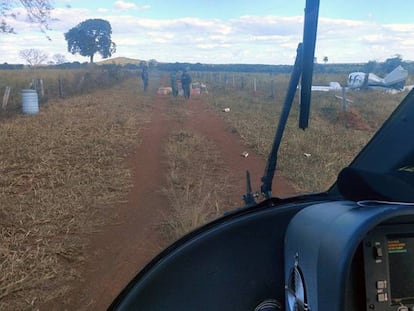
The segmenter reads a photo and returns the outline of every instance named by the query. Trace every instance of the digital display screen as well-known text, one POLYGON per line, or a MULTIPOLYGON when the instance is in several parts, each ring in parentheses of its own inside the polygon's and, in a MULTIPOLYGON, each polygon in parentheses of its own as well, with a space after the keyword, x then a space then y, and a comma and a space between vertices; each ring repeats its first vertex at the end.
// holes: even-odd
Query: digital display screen
POLYGON ((399 302, 414 303, 414 237, 388 236, 387 246, 389 261, 390 282, 391 298, 392 303, 398 304, 399 302))

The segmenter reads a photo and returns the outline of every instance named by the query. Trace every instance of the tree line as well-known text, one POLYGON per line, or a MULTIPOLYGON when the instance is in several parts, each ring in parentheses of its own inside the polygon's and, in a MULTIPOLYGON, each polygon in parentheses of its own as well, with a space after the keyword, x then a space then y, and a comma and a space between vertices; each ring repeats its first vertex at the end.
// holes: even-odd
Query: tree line
MULTIPOLYGON (((274 65, 252 64, 212 64, 190 63, 185 62, 181 63, 166 63, 158 62, 149 67, 150 70, 157 69, 163 71, 169 71, 182 70, 189 67, 191 71, 204 72, 234 72, 257 73, 279 74, 284 73, 289 73, 293 70, 293 65, 274 65)), ((379 75, 383 75, 393 70, 396 66, 400 65, 404 67, 410 74, 414 74, 414 62, 410 61, 402 61, 397 63, 391 62, 380 62, 370 61, 366 63, 322 64, 315 64, 314 72, 320 74, 347 74, 358 71, 365 72, 372 72, 379 75)), ((90 66, 90 62, 76 62, 51 62, 46 66, 41 66, 37 68, 58 69, 71 69, 84 68, 90 66)), ((128 63, 130 64, 104 64, 98 66, 109 67, 116 67, 127 70, 140 70, 141 66, 137 64, 128 63)), ((25 64, 9 64, 5 63, 0 65, 0 69, 17 70, 25 68, 25 64)))

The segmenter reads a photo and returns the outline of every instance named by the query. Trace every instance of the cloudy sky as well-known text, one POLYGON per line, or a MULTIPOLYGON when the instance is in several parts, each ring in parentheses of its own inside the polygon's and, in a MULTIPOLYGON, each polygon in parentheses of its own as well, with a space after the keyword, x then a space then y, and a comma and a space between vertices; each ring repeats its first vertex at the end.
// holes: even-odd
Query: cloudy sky
MULTIPOLYGON (((87 62, 88 58, 68 53, 64 33, 84 20, 95 18, 101 18, 110 22, 113 31, 112 40, 117 44, 117 50, 113 57, 126 57, 144 60, 155 59, 160 62, 240 63, 253 64, 293 64, 296 48, 301 39, 303 28, 303 13, 306 0, 274 0, 270 1, 254 0, 111 0, 90 1, 84 0, 54 0, 52 15, 56 20, 49 25, 51 29, 46 34, 53 40, 49 41, 35 26, 25 23, 24 14, 16 7, 17 19, 10 22, 18 34, 0 34, 0 63, 25 63, 19 56, 19 51, 31 48, 38 49, 48 54, 51 60, 54 54, 63 54, 68 61, 87 62)), ((414 60, 414 1, 408 0, 345 0, 321 0, 316 55, 320 63, 326 55, 330 63, 367 62, 371 60, 382 61, 399 53, 405 60, 414 60)), ((95 60, 101 60, 96 55, 95 60)))

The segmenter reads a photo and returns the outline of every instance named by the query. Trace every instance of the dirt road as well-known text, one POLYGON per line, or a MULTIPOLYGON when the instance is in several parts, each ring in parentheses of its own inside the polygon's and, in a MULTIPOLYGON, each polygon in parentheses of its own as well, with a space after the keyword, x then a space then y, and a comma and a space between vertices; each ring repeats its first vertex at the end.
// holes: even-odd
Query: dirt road
MULTIPOLYGON (((157 230, 158 225, 165 214, 168 203, 160 190, 165 182, 163 154, 163 145, 165 140, 172 131, 179 129, 188 129, 206 137, 215 144, 220 153, 225 165, 230 188, 224 195, 230 207, 242 206, 242 196, 245 192, 245 171, 249 169, 254 189, 259 189, 259 182, 265 167, 265 159, 257 155, 243 144, 237 134, 232 133, 218 113, 214 111, 206 104, 201 96, 194 96, 185 103, 186 114, 184 120, 177 121, 172 118, 170 112, 172 103, 169 98, 154 95, 153 100, 151 121, 143 132, 143 142, 131 157, 129 163, 133 170, 133 178, 134 186, 129 195, 128 202, 119 207, 119 214, 115 225, 107 226, 103 231, 92 238, 88 256, 83 274, 84 280, 73 284, 74 290, 65 300, 58 303, 57 310, 105 310, 117 295, 140 269, 154 256, 166 246, 157 230), (240 156, 243 151, 248 151, 249 157, 240 156)), ((278 177, 276 196, 288 196, 294 194, 294 189, 282 178, 278 177)))

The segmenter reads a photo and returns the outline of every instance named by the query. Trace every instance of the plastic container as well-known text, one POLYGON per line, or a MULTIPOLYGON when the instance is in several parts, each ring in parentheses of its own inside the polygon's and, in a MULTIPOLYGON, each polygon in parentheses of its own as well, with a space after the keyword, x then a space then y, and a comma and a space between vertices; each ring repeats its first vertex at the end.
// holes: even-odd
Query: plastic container
POLYGON ((30 89, 23 89, 21 93, 22 99, 22 110, 24 114, 37 114, 39 111, 38 96, 36 90, 30 89))

